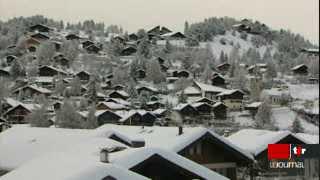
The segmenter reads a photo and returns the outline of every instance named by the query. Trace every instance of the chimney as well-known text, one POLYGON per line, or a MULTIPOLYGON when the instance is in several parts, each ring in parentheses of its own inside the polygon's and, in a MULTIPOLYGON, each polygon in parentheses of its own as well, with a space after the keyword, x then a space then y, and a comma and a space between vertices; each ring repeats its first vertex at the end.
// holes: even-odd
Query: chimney
POLYGON ((103 163, 109 163, 109 153, 107 149, 105 148, 104 148, 100 150, 100 161, 103 163))
POLYGON ((178 135, 182 135, 183 133, 183 128, 184 127, 180 126, 178 128, 178 135))

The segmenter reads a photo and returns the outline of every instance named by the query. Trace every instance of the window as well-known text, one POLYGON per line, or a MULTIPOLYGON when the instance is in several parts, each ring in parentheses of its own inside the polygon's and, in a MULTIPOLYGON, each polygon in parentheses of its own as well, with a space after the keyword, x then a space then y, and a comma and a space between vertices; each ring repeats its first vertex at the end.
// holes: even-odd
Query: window
POLYGON ((203 143, 199 142, 196 147, 196 153, 197 155, 201 155, 202 153, 202 144, 203 143))

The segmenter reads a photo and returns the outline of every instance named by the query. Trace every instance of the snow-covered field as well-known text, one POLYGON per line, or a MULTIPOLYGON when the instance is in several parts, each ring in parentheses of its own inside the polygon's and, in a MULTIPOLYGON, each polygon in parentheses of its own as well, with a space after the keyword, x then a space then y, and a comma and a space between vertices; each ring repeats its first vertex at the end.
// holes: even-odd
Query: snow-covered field
POLYGON ((294 85, 290 84, 288 85, 290 94, 293 98, 303 100, 314 100, 319 99, 319 84, 306 84, 294 85))
MULTIPOLYGON (((281 108, 276 108, 272 109, 273 115, 273 117, 275 121, 275 125, 281 130, 289 130, 296 116, 296 113, 288 108, 289 107, 279 107, 281 108)), ((314 134, 318 134, 319 132, 319 128, 315 125, 311 123, 310 123, 303 119, 299 117, 299 119, 303 128, 306 133, 314 134)))

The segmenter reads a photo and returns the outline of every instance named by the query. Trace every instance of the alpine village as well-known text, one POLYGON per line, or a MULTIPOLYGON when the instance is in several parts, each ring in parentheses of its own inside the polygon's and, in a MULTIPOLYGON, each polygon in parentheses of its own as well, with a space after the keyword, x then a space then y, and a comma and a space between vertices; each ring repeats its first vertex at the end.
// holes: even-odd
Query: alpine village
POLYGON ((304 159, 304 169, 295 170, 294 173, 285 174, 270 168, 267 156, 267 144, 319 144, 319 48, 300 35, 286 30, 274 30, 266 24, 250 19, 219 18, 214 17, 195 23, 186 23, 181 32, 174 31, 164 24, 141 28, 135 32, 128 32, 119 25, 107 25, 89 20, 73 24, 38 16, 14 18, 0 22, 0 180, 147 180, 246 180, 274 179, 281 176, 281 179, 299 179, 311 180, 319 178, 319 161, 315 159, 304 159))

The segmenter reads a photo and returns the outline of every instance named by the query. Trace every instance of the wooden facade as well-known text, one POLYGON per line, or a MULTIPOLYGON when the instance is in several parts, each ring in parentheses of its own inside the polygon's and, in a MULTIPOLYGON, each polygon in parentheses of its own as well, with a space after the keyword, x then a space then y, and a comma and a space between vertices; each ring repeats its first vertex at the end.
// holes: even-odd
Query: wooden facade
POLYGON ((200 138, 186 147, 182 150, 177 153, 191 160, 217 172, 233 180, 237 180, 237 168, 242 166, 246 166, 254 162, 252 160, 221 140, 215 137, 208 132, 200 138))

